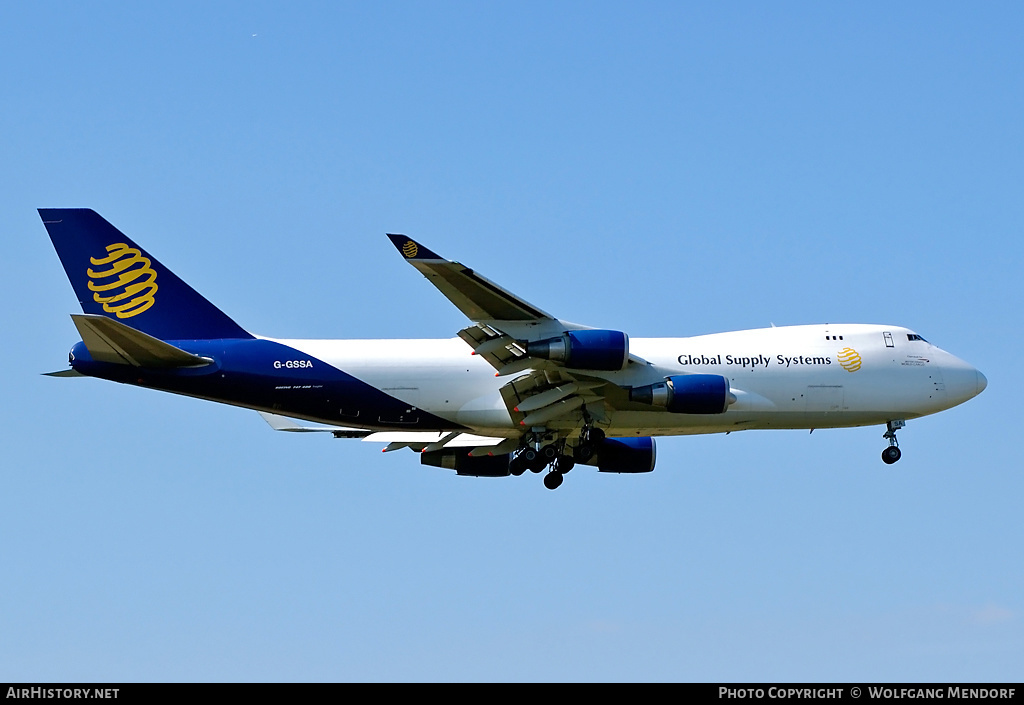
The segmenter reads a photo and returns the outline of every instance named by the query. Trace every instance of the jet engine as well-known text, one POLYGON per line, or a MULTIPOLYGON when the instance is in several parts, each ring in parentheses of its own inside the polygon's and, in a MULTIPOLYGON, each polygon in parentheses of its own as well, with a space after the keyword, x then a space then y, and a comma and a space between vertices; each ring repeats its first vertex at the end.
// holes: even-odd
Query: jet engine
POLYGON ((597 466, 600 472, 625 473, 644 473, 653 471, 656 463, 656 447, 654 439, 650 437, 627 437, 623 438, 606 438, 596 445, 594 455, 583 464, 597 466))
POLYGON ((563 363, 568 368, 607 371, 618 371, 626 366, 629 354, 628 337, 624 332, 608 330, 573 330, 556 337, 539 341, 523 343, 528 355, 563 363))
POLYGON ((421 464, 455 470, 458 475, 481 477, 503 477, 509 475, 509 464, 510 456, 507 454, 495 456, 469 456, 464 448, 457 451, 439 450, 420 454, 421 464))
POLYGON ((630 401, 664 408, 671 413, 701 414, 717 414, 724 413, 730 404, 736 402, 736 397, 731 393, 728 379, 720 375, 704 374, 670 376, 661 382, 646 386, 630 388, 629 393, 630 401))

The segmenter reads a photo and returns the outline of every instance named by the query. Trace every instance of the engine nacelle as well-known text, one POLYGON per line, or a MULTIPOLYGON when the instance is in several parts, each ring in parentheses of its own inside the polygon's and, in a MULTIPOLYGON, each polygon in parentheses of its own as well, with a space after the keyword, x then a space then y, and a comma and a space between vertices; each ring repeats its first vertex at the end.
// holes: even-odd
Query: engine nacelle
POLYGON ((728 379, 721 375, 705 374, 667 376, 663 382, 630 389, 629 394, 630 401, 664 408, 673 413, 700 414, 717 414, 724 413, 730 404, 736 402, 736 397, 731 393, 728 379))
POLYGON ((644 473, 653 471, 656 461, 656 447, 654 439, 650 437, 627 437, 625 438, 605 438, 596 446, 594 456, 584 463, 588 465, 597 466, 600 472, 627 473, 644 473))
POLYGON ((503 477, 509 475, 509 462, 510 458, 509 454, 494 456, 469 456, 466 449, 460 449, 456 451, 440 450, 420 454, 421 464, 455 470, 458 475, 482 477, 503 477))
POLYGON ((629 353, 628 337, 624 332, 608 330, 572 330, 554 338, 538 341, 525 343, 527 355, 564 363, 567 368, 607 371, 619 371, 627 365, 629 353))

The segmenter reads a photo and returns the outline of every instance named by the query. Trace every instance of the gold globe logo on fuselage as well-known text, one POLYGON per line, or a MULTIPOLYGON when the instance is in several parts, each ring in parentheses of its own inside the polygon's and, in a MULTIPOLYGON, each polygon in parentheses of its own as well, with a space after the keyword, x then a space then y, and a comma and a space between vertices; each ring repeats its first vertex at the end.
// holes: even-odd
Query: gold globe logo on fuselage
POLYGON ((102 304, 104 311, 122 319, 137 315, 149 309, 155 302, 154 296, 158 288, 155 281, 157 276, 151 265, 151 261, 142 255, 140 251, 122 242, 106 246, 107 256, 99 258, 90 257, 90 262, 97 269, 89 268, 86 272, 89 278, 88 287, 97 303, 102 304))
POLYGON ((862 362, 861 356, 854 349, 847 347, 837 353, 837 358, 841 366, 847 371, 852 373, 860 369, 862 362))
POLYGON ((416 243, 409 239, 401 248, 403 253, 406 257, 411 259, 416 257, 418 253, 418 247, 416 243))

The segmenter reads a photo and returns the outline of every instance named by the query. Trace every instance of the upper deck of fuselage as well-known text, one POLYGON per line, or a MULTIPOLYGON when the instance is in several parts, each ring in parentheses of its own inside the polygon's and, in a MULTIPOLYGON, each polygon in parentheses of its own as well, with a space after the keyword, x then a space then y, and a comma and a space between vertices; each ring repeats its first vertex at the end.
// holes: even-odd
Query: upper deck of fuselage
POLYGON ((804 325, 771 327, 676 338, 631 338, 631 353, 646 359, 665 363, 686 355, 690 350, 701 351, 718 350, 724 355, 730 355, 729 347, 744 357, 752 353, 766 355, 776 350, 789 356, 800 354, 799 350, 806 349, 809 357, 814 357, 813 353, 851 348, 864 351, 885 348, 907 350, 912 348, 920 350, 925 346, 934 347, 913 330, 900 326, 869 324, 810 324, 804 325))

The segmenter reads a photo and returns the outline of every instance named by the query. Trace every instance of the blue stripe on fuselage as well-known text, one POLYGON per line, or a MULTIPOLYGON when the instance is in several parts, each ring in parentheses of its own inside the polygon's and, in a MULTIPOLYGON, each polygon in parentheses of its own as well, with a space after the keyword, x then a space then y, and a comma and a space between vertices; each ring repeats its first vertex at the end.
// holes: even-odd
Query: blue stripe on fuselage
POLYGON ((72 351, 74 369, 90 376, 293 416, 329 424, 373 428, 459 430, 462 426, 414 407, 314 357, 278 342, 256 339, 243 339, 166 341, 173 345, 194 354, 213 359, 214 364, 193 368, 153 369, 92 361, 83 343, 76 344, 72 351))

